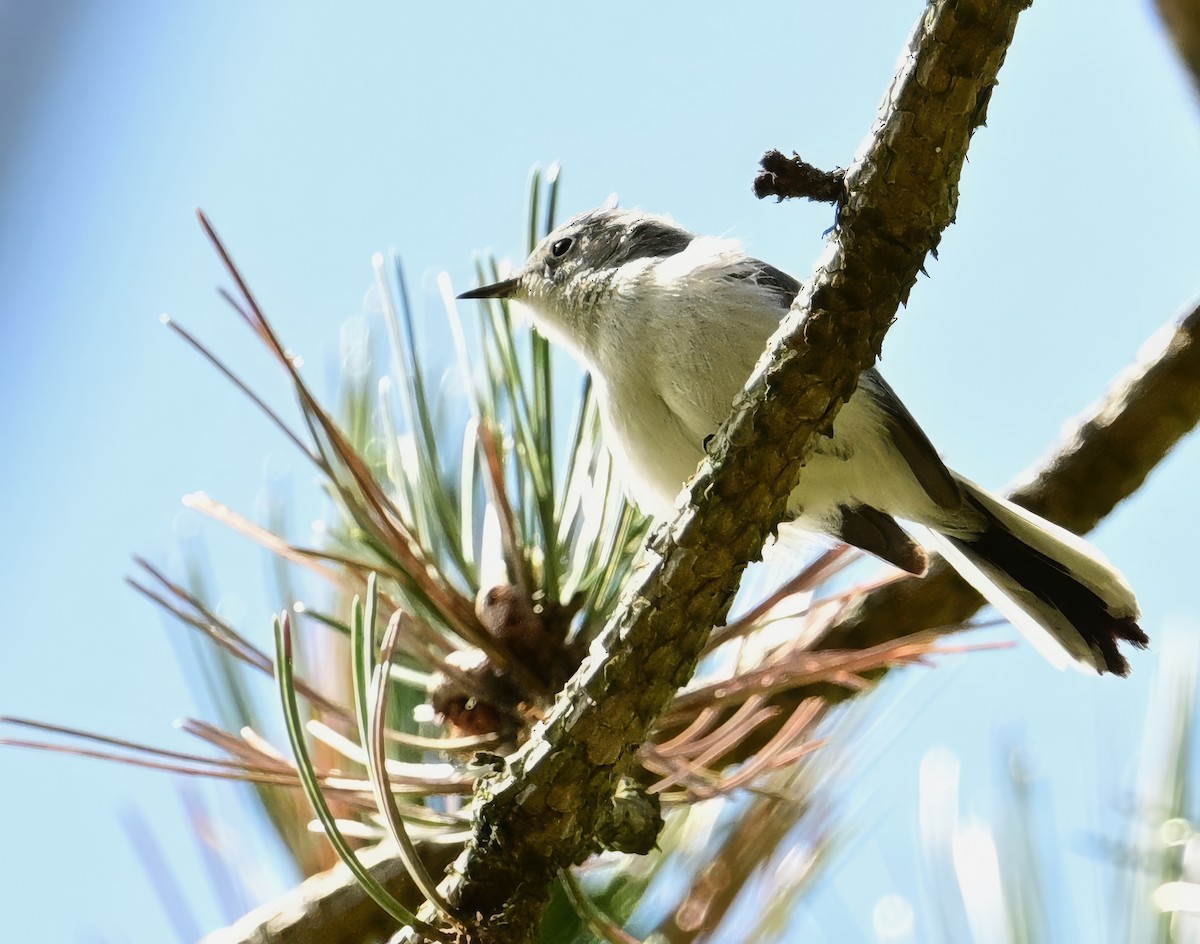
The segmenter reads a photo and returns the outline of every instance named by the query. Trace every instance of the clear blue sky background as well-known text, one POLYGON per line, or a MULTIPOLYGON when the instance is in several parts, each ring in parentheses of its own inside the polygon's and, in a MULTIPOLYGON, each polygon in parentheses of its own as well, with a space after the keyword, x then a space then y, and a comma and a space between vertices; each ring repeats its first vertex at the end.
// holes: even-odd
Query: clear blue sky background
MULTIPOLYGON (((527 171, 533 162, 564 162, 563 212, 594 206, 615 190, 626 204, 669 213, 696 231, 737 235, 772 263, 806 276, 830 221, 828 209, 756 202, 748 186, 765 148, 794 149, 819 165, 845 164, 865 134, 920 5, 916 2, 556 5, 76 2, 9 0, 0 12, 0 466, 5 532, 0 710, 174 746, 191 746, 170 724, 198 710, 177 669, 164 620, 121 582, 134 551, 178 569, 180 534, 202 535, 228 609, 264 640, 274 600, 260 555, 181 513, 179 496, 199 488, 252 515, 264 484, 285 482, 300 530, 316 504, 310 471, 226 383, 157 323, 167 310, 281 398, 281 380, 212 291, 223 277, 192 216, 197 205, 209 212, 319 389, 332 390, 340 324, 361 309, 373 250, 399 249, 413 278, 418 313, 440 319, 432 279, 443 268, 466 287, 476 248, 520 255, 527 171)), ((1200 145, 1196 106, 1146 1, 1106 4, 1058 0, 1026 13, 964 176, 958 219, 885 345, 887 375, 954 466, 997 488, 1041 454, 1148 336, 1196 294, 1200 145)), ((1076 899, 1080 932, 1094 927, 1107 871, 1088 857, 1088 835, 1114 833, 1127 801, 1157 654, 1136 656, 1131 681, 1058 674, 1025 648, 974 655, 917 680, 902 732, 867 772, 856 808, 878 811, 813 896, 808 940, 868 940, 872 906, 889 891, 920 899, 915 870, 917 763, 931 745, 947 745, 963 758, 964 805, 985 815, 1004 746, 1026 744, 1051 809, 1044 835, 1073 865, 1060 893, 1076 899)), ((0 805, 5 821, 0 883, 7 940, 167 941, 173 932, 118 821, 138 808, 185 885, 198 932, 225 922, 203 876, 176 782, 167 776, 55 756, 0 750, 0 805)), ((1196 632, 1199 442, 1185 444, 1095 536, 1140 592, 1151 636, 1196 632)), ((280 891, 271 850, 244 838, 246 860, 262 863, 262 895, 280 891)), ((197 788, 219 810, 237 806, 232 787, 197 788)))

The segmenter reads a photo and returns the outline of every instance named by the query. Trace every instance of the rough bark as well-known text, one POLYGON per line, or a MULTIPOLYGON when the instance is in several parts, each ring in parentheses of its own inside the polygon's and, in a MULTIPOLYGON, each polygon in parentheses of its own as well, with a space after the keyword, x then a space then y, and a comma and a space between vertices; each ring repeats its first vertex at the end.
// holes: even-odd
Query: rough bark
POLYGON ((1200 95, 1200 4, 1193 0, 1156 0, 1156 6, 1184 64, 1189 70, 1195 91, 1200 95))
POLYGON ((863 370, 874 362, 888 327, 955 212, 958 181, 971 135, 985 117, 987 101, 1026 0, 935 0, 922 15, 866 146, 846 173, 846 196, 837 229, 808 284, 772 342, 772 355, 752 378, 691 486, 691 502, 673 523, 658 529, 650 540, 650 563, 635 578, 624 605, 534 736, 497 776, 481 783, 475 835, 442 888, 471 920, 464 936, 478 942, 530 942, 557 872, 591 854, 619 778, 675 690, 691 676, 710 627, 723 621, 746 564, 759 555, 764 539, 778 522, 811 440, 826 431, 863 370))
MULTIPOLYGON (((205 936, 198 944, 367 944, 383 940, 397 929, 396 922, 371 899, 346 867, 340 863, 334 868, 309 878, 283 896, 253 910, 233 924, 205 936)), ((360 860, 397 899, 412 910, 423 900, 391 844, 383 844, 358 853, 360 860)), ((426 844, 419 848, 430 872, 437 874, 448 865, 458 851, 457 847, 426 844)))

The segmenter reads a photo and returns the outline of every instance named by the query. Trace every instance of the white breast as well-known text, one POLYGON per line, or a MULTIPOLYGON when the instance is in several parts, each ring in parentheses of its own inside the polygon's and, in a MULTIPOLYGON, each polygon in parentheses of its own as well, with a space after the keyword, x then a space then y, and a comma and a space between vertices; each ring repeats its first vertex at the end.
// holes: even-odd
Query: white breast
MULTIPOLYGON (((690 248, 653 266, 639 259, 637 273, 617 282, 625 286, 611 302, 610 318, 590 355, 608 445, 616 457, 618 472, 641 510, 656 517, 669 517, 679 492, 704 456, 704 441, 729 417, 734 399, 745 384, 783 314, 777 295, 749 280, 728 278, 727 242, 717 241, 697 252, 690 248)), ((800 527, 816 531, 835 531, 841 519, 840 506, 865 504, 898 517, 929 523, 941 515, 892 443, 879 410, 860 387, 835 420, 835 438, 819 438, 789 502, 789 511, 800 527)))

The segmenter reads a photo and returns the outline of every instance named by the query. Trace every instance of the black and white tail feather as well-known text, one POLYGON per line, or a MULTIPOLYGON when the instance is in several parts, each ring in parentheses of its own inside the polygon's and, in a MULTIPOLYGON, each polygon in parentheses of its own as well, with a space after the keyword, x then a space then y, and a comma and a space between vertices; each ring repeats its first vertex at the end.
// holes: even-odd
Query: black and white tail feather
MULTIPOLYGON (((594 376, 605 436, 631 495, 644 512, 660 517, 672 514, 675 497, 703 456, 705 439, 718 427, 802 286, 787 273, 746 255, 734 241, 695 236, 665 217, 608 207, 577 215, 547 236, 513 278, 462 294, 461 298, 510 298, 525 304, 538 330, 576 355, 594 376)), ((1134 595, 1120 574, 1084 540, 986 491, 949 470, 901 401, 875 370, 867 370, 835 419, 831 437, 820 437, 787 503, 792 526, 837 537, 917 575, 927 570, 927 554, 895 520, 917 523, 933 546, 1056 665, 1126 675, 1130 666, 1117 648, 1120 642, 1146 647, 1134 595)))
POLYGON ((1150 641, 1137 624, 1139 612, 1134 594, 1119 572, 1090 544, 1068 531, 961 478, 967 504, 979 512, 985 524, 979 533, 966 537, 950 537, 928 527, 922 529, 932 545, 945 559, 1033 644, 1048 661, 1061 668, 1072 665, 1083 670, 1127 675, 1131 667, 1116 645, 1122 641, 1144 649, 1150 641))

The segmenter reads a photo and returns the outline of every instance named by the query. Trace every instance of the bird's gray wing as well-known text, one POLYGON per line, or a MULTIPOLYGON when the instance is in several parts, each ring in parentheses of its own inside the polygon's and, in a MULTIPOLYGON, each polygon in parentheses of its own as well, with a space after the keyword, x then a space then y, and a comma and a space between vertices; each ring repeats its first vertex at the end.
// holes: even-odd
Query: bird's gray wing
POLYGON ((735 267, 730 270, 727 277, 731 279, 751 281, 768 292, 781 308, 780 317, 786 313, 802 286, 798 280, 777 268, 752 257, 746 257, 735 267))
MULTIPOLYGON (((878 372, 872 368, 863 373, 859 382, 872 396, 880 408, 889 435, 898 452, 909 466, 917 480, 938 506, 950 511, 960 509, 963 499, 958 482, 942 461, 936 450, 898 397, 878 372)), ((749 280, 768 290, 781 309, 781 318, 801 289, 800 282, 781 270, 759 260, 747 257, 730 277, 749 280)), ((875 553, 880 553, 872 548, 863 548, 875 553)))
POLYGON ((963 500, 961 488, 953 473, 948 469, 929 440, 906 408, 879 373, 872 368, 864 372, 859 381, 860 386, 871 394, 884 419, 886 428, 892 442, 930 498, 940 507, 948 511, 955 511, 961 507, 963 500))

